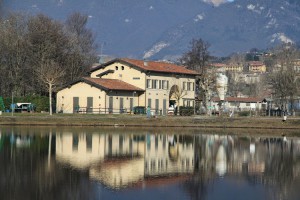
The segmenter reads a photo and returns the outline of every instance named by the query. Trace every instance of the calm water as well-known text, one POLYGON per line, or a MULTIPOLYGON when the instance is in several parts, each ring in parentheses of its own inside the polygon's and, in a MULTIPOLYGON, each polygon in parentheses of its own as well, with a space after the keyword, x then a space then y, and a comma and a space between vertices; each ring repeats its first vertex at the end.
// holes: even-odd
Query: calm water
POLYGON ((239 136, 233 131, 229 134, 218 134, 213 131, 188 130, 153 130, 84 128, 58 128, 54 129, 37 127, 32 128, 20 127, 1 127, 0 132, 0 199, 6 200, 19 199, 26 200, 43 199, 64 200, 68 199, 97 200, 109 199, 128 200, 141 199, 145 200, 174 199, 187 200, 240 199, 247 200, 272 199, 276 200, 291 199, 300 199, 300 138, 294 137, 269 137, 249 136, 245 133, 239 136))

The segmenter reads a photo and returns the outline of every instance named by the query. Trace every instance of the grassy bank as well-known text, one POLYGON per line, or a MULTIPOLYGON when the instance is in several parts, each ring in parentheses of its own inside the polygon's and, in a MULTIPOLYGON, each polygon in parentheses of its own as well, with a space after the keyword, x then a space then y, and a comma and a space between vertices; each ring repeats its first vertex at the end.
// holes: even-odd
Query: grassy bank
POLYGON ((13 117, 10 113, 3 113, 0 117, 0 125, 27 125, 34 126, 32 125, 47 126, 113 126, 118 127, 122 126, 129 127, 179 127, 206 128, 240 128, 273 129, 300 129, 300 118, 288 118, 286 122, 282 122, 282 118, 278 117, 236 117, 234 118, 224 117, 191 116, 187 117, 175 116, 160 116, 148 119, 145 115, 105 115, 73 114, 55 114, 51 116, 45 113, 44 114, 38 113, 15 113, 13 117))

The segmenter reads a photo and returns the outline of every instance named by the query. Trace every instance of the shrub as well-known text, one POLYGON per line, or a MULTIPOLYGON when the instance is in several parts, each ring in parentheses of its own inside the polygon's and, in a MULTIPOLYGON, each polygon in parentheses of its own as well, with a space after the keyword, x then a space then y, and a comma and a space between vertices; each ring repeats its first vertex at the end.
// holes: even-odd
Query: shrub
POLYGON ((194 114, 194 107, 186 107, 180 106, 180 110, 178 111, 181 113, 178 113, 182 116, 189 116, 194 114))
MULTIPOLYGON (((37 112, 44 111, 48 111, 49 109, 49 98, 46 96, 35 96, 35 95, 33 96, 15 97, 14 98, 14 103, 18 103, 20 102, 27 103, 31 103, 35 105, 36 109, 37 112)), ((5 107, 5 110, 10 110, 10 106, 12 102, 12 98, 10 97, 5 97, 7 98, 3 98, 5 107)), ((55 101, 53 101, 53 105, 55 105, 55 101)))
POLYGON ((250 116, 250 111, 241 111, 237 114, 240 116, 250 116))

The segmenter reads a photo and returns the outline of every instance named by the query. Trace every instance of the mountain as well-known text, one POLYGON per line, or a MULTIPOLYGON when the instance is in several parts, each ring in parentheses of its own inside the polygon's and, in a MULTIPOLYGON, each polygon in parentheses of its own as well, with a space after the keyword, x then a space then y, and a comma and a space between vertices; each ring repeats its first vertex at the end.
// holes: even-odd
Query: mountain
POLYGON ((201 38, 209 42, 211 46, 210 50, 213 55, 220 56, 226 56, 234 52, 243 52, 252 48, 265 49, 281 42, 299 42, 300 28, 300 4, 295 0, 183 0, 105 0, 50 0, 46 1, 34 0, 2 0, 2 12, 8 13, 10 10, 32 13, 37 13, 41 12, 55 18, 63 20, 66 16, 75 11, 78 11, 89 16, 89 26, 93 29, 97 36, 97 41, 99 44, 99 53, 107 54, 119 57, 129 57, 143 59, 163 59, 174 60, 188 50, 190 41, 194 38, 201 38))

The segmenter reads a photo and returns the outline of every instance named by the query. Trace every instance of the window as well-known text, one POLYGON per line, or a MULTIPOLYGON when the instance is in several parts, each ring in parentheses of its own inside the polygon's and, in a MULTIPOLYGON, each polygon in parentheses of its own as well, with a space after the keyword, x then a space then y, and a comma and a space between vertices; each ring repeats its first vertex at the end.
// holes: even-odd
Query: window
POLYGON ((152 88, 152 83, 150 79, 147 79, 147 88, 152 88))
POLYGON ((151 109, 151 99, 149 97, 148 101, 148 105, 151 109))
POLYGON ((162 80, 162 89, 168 89, 169 82, 165 80, 162 80))
POLYGON ((152 80, 152 87, 153 89, 157 89, 158 87, 158 80, 152 80))
POLYGON ((115 66, 115 69, 118 70, 118 66, 115 66))
POLYGON ((133 77, 133 80, 140 80, 140 77, 133 77))
POLYGON ((183 87, 182 85, 184 91, 185 89, 186 91, 186 82, 183 82, 183 87))
POLYGON ((191 101, 189 100, 187 100, 187 107, 190 107, 191 105, 191 101))
POLYGON ((124 66, 121 66, 121 69, 124 70, 124 66))
POLYGON ((250 106, 250 103, 246 103, 246 106, 250 106))
POLYGON ((191 82, 188 82, 187 85, 187 90, 190 91, 191 91, 191 82))
POLYGON ((78 151, 79 137, 78 135, 73 135, 73 138, 72 145, 73 143, 72 147, 73 151, 78 151))
POLYGON ((88 152, 91 152, 92 150, 92 136, 93 135, 90 134, 86 135, 86 148, 88 152))

